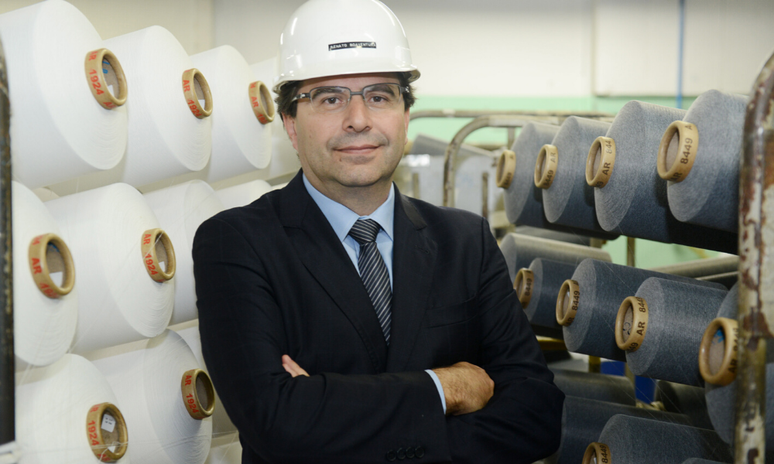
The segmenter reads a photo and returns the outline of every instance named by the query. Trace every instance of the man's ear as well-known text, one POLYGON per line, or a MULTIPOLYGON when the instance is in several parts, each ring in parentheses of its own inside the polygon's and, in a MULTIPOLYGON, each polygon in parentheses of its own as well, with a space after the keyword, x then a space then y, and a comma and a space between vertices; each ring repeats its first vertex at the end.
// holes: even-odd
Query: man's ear
POLYGON ((295 118, 283 113, 281 116, 283 121, 284 128, 295 150, 298 151, 297 136, 296 128, 295 123, 295 118))

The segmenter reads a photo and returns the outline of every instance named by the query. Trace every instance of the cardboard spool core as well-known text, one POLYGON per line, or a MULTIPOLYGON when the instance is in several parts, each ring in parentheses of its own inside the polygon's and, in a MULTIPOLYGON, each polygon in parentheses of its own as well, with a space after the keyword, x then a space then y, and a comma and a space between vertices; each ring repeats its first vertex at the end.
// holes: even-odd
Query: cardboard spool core
POLYGON ((559 325, 566 326, 571 325, 575 318, 578 308, 580 294, 578 282, 571 279, 564 281, 558 294, 556 306, 556 318, 559 325))
POLYGON ((157 282, 164 282, 173 278, 176 270, 176 259, 173 245, 169 237, 162 229, 157 228, 147 230, 142 234, 141 245, 141 250, 145 268, 151 278, 157 282))
POLYGON ((599 136, 592 144, 587 157, 585 177, 588 185, 593 187, 602 188, 607 184, 612 174, 615 162, 616 152, 615 142, 612 138, 599 136))
POLYGON ((256 117, 261 124, 267 124, 273 121, 275 116, 275 107, 268 87, 261 81, 255 81, 249 85, 248 92, 251 106, 256 117))
POLYGON ((211 115, 213 105, 213 101, 211 91, 207 81, 203 74, 197 68, 192 68, 183 72, 182 78, 183 90, 186 103, 193 115, 201 120, 211 115))
POLYGON ((194 420, 201 420, 211 416, 215 408, 215 393, 211 380, 206 372, 201 369, 193 369, 185 372, 182 377, 181 384, 182 399, 188 413, 194 420))
POLYGON ((723 318, 715 318, 708 326, 703 335, 700 346, 699 361, 699 370, 705 381, 715 385, 726 386, 733 382, 736 376, 738 364, 738 323, 735 319, 723 318))
POLYGON ((100 461, 110 463, 118 461, 125 455, 128 445, 128 435, 126 423, 120 410, 114 405, 110 403, 101 403, 90 408, 86 420, 86 432, 92 452, 100 461))
POLYGON ((641 347, 647 331, 648 321, 648 306, 646 301, 641 297, 630 296, 623 301, 620 306, 617 315, 615 325, 615 337, 617 345, 621 350, 632 352, 637 350, 641 347))
POLYGON ((512 181, 515 173, 516 163, 516 156, 514 152, 509 150, 504 150, 498 159, 496 170, 496 183, 497 187, 506 189, 510 187, 512 181))
POLYGON ((534 182, 535 186, 542 189, 546 189, 550 187, 556 175, 558 162, 558 148, 548 143, 541 148, 537 158, 534 173, 534 182))
POLYGON ((658 174, 662 179, 677 182, 684 180, 689 173, 695 161, 699 139, 698 129, 695 125, 678 120, 673 122, 665 131, 660 143, 657 160, 657 166, 658 174))
POLYGON ((534 285, 534 273, 527 268, 523 268, 518 271, 513 283, 513 288, 517 291, 517 296, 523 308, 525 308, 530 302, 534 285))
POLYGON ((611 462, 611 455, 609 447, 605 444, 597 442, 592 442, 587 448, 584 454, 582 462, 584 464, 606 464, 611 462))
POLYGON ((119 61, 115 55, 108 49, 103 48, 88 52, 85 58, 84 65, 87 82, 93 96, 100 105, 107 109, 112 109, 125 104, 127 98, 128 90, 126 77, 119 61))
POLYGON ((70 293, 74 287, 75 277, 74 262, 69 249, 63 240, 54 233, 39 235, 31 241, 28 251, 30 269, 37 288, 48 298, 57 299, 70 293))

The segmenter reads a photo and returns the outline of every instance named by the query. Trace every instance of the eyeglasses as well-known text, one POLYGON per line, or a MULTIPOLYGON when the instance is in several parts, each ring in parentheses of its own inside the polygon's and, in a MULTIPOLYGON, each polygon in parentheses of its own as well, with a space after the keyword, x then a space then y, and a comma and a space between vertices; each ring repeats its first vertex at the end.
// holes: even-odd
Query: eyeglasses
POLYGON ((307 93, 300 93, 293 98, 291 103, 302 99, 309 99, 313 111, 320 113, 335 113, 346 109, 353 95, 361 95, 367 108, 377 111, 394 109, 402 102, 402 94, 408 92, 410 88, 394 83, 378 83, 363 87, 362 91, 354 92, 347 87, 329 86, 313 88, 307 93))

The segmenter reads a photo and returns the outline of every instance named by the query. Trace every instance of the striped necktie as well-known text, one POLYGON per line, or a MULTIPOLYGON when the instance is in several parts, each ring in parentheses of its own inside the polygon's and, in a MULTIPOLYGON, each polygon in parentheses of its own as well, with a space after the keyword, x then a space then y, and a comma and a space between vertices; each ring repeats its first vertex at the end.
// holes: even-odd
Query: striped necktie
POLYGON ((387 344, 389 345, 390 336, 392 291, 390 286, 389 273, 375 242, 376 237, 380 229, 380 225, 372 219, 358 219, 349 232, 350 236, 361 246, 358 258, 358 266, 361 278, 374 307, 387 344))

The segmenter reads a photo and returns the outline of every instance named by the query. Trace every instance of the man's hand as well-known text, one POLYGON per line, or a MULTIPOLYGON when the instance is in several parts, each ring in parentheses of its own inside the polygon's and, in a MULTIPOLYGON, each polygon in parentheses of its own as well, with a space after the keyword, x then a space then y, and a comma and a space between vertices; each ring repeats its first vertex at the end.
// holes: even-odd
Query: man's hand
POLYGON ((284 369, 295 378, 300 375, 309 377, 309 374, 302 368, 288 355, 283 355, 281 359, 282 359, 282 364, 284 369))
POLYGON ((494 394, 494 382, 482 368, 466 362, 460 362, 446 368, 432 369, 438 377, 444 392, 447 409, 447 415, 459 415, 471 413, 482 409, 494 394))

